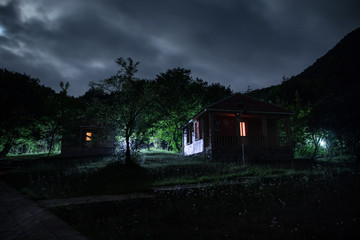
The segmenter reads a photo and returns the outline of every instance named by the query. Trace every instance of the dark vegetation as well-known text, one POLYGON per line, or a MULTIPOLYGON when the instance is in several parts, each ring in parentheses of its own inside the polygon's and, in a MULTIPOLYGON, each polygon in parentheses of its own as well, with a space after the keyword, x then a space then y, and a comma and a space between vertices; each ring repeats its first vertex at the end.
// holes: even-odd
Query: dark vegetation
POLYGON ((130 160, 130 151, 136 151, 140 146, 158 145, 169 150, 181 151, 181 126, 187 122, 192 116, 205 106, 232 94, 231 88, 216 84, 210 84, 200 79, 193 79, 190 70, 179 68, 171 69, 159 74, 154 80, 147 80, 136 78, 137 67, 139 63, 135 63, 130 58, 126 60, 120 58, 116 61, 120 68, 117 74, 109 78, 96 83, 91 83, 89 91, 78 98, 71 97, 66 94, 70 84, 59 83, 62 89, 61 93, 56 93, 52 90, 41 85, 37 79, 33 79, 26 75, 12 72, 2 68, 0 78, 3 85, 0 105, 2 110, 9 113, 1 122, 0 149, 1 156, 5 156, 9 153, 29 153, 44 150, 50 154, 54 147, 61 145, 61 136, 67 136, 73 134, 69 131, 76 126, 77 120, 82 118, 90 120, 94 124, 106 125, 113 128, 120 140, 126 142, 124 153, 126 165, 130 160), (24 94, 18 96, 19 92, 24 94))
POLYGON ((220 162, 210 162, 205 158, 185 157, 179 154, 156 150, 152 150, 133 155, 133 159, 138 165, 124 165, 121 160, 115 160, 111 157, 97 158, 65 159, 54 156, 47 158, 22 159, 18 157, 2 161, 2 165, 12 169, 2 178, 32 198, 38 199, 136 192, 148 192, 154 194, 154 198, 76 206, 58 207, 50 209, 90 239, 201 239, 205 238, 214 239, 346 239, 359 237, 358 229, 360 217, 359 199, 360 175, 357 167, 349 162, 333 163, 320 161, 306 164, 295 161, 291 164, 242 166, 237 164, 224 164, 220 162), (167 186, 172 185, 173 190, 161 190, 154 192, 150 188, 167 186), (193 186, 186 189, 176 189, 180 186, 193 186))
POLYGON ((185 157, 178 153, 181 149, 181 126, 205 106, 232 94, 230 87, 209 83, 191 76, 190 70, 179 68, 170 69, 150 80, 136 78, 138 63, 130 59, 118 58, 119 71, 116 75, 91 85, 90 89, 80 98, 67 96, 68 84, 61 83, 62 92, 56 93, 29 76, 1 69, 0 109, 3 114, 0 124, 0 167, 8 172, 2 178, 33 199, 60 198, 79 196, 151 191, 155 187, 192 184, 200 187, 170 191, 159 191, 150 199, 56 208, 52 210, 91 239, 243 239, 354 239, 359 237, 360 197, 359 158, 360 133, 359 86, 360 28, 344 38, 341 42, 302 73, 284 80, 281 85, 246 92, 248 95, 289 108, 294 111, 292 126, 296 157, 294 162, 283 165, 243 166, 210 161, 202 157, 185 157), (90 117, 96 122, 112 124, 120 140, 126 142, 127 147, 116 156, 97 158, 64 159, 51 153, 58 151, 62 137, 79 117, 90 117), (155 151, 143 150, 151 146, 160 147, 167 151, 155 151), (20 155, 15 154, 43 152, 42 156, 20 155), (301 159, 312 159, 307 165, 300 164, 301 159))
MULTIPOLYGON (((115 62, 120 66, 117 74, 101 81, 91 83, 90 88, 84 95, 76 98, 67 95, 69 84, 60 83, 62 90, 59 94, 49 88, 42 86, 38 80, 25 75, 1 69, 0 73, 2 86, 1 90, 0 109, 5 115, 1 118, 0 139, 0 155, 43 152, 59 152, 61 144, 61 136, 72 134, 68 130, 76 124, 76 119, 83 118, 113 127, 120 141, 124 141, 127 146, 123 151, 126 162, 130 160, 131 151, 147 146, 153 145, 177 152, 181 151, 181 127, 194 115, 206 106, 232 94, 231 88, 217 84, 210 84, 200 79, 191 77, 191 70, 179 68, 170 69, 157 75, 153 80, 138 79, 136 74, 139 63, 129 59, 120 58, 115 62)), ((359 96, 360 86, 359 82, 360 28, 349 34, 332 49, 303 72, 290 78, 284 78, 282 84, 262 89, 245 91, 248 95, 289 108, 295 113, 292 119, 293 140, 296 158, 329 159, 339 158, 360 159, 360 118, 360 110, 355 106, 360 101, 359 96)))
POLYGON ((296 113, 292 120, 294 136, 295 148, 298 157, 309 157, 316 158, 319 153, 320 147, 320 139, 325 139, 327 145, 330 150, 327 154, 331 156, 342 154, 343 155, 351 154, 356 157, 357 161, 360 162, 360 110, 357 106, 360 101, 360 84, 359 80, 360 72, 360 28, 350 33, 341 40, 335 47, 309 67, 299 74, 290 78, 284 78, 283 84, 249 92, 249 95, 287 107, 296 113))
MULTIPOLYGON (((360 179, 359 172, 346 167, 314 165, 299 169, 289 168, 268 168, 261 166, 248 167, 237 172, 239 176, 220 180, 215 185, 212 181, 205 187, 201 187, 188 189, 156 192, 154 198, 98 204, 52 208, 52 211, 91 239, 230 239, 354 239, 359 236, 360 209, 358 203, 360 199, 359 189, 360 179), (245 177, 240 177, 239 172, 243 173, 245 177)), ((189 168, 185 165, 170 166, 164 163, 167 176, 177 178, 190 175, 198 176, 198 181, 204 173, 208 174, 213 172, 211 165, 198 162, 196 167, 189 168)), ((217 165, 216 169, 229 169, 229 166, 217 165)), ((156 170, 161 174, 162 167, 156 170)))

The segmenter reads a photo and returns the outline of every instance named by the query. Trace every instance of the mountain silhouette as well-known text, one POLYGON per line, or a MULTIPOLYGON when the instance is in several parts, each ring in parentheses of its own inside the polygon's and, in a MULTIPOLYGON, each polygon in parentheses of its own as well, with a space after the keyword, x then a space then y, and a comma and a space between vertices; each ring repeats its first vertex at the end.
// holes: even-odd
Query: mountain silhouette
POLYGON ((294 119, 301 119, 300 114, 310 110, 310 114, 302 119, 306 124, 306 129, 312 129, 312 131, 332 133, 345 144, 347 148, 352 150, 360 164, 360 27, 348 34, 330 50, 323 56, 318 59, 301 73, 288 79, 284 79, 282 83, 278 85, 252 91, 248 93, 251 96, 270 102, 274 102, 289 108, 297 114, 294 119))
POLYGON ((337 44, 323 56, 318 59, 301 73, 283 81, 282 84, 252 91, 249 95, 250 95, 270 101, 275 101, 275 99, 280 98, 289 102, 293 100, 295 91, 298 91, 299 94, 304 101, 309 101, 315 105, 327 98, 333 97, 334 94, 347 94, 359 89, 360 67, 360 28, 358 28, 348 34, 337 44))

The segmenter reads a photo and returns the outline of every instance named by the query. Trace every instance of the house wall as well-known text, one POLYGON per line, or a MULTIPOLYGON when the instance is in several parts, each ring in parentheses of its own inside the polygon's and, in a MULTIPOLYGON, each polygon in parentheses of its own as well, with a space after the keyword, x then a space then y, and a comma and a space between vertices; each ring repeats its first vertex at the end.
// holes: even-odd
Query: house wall
POLYGON ((267 119, 267 124, 268 136, 271 137, 277 137, 279 136, 278 125, 278 120, 276 119, 267 119))
POLYGON ((262 126, 261 119, 259 118, 249 118, 245 119, 247 126, 247 136, 252 137, 259 136, 259 137, 263 135, 262 130, 262 126))
POLYGON ((193 131, 192 134, 192 143, 190 144, 187 143, 187 136, 186 129, 183 133, 183 144, 184 142, 183 151, 184 155, 190 155, 200 153, 204 151, 204 141, 203 137, 202 139, 195 140, 195 135, 193 131))
POLYGON ((204 146, 205 148, 209 146, 210 145, 209 136, 209 118, 210 117, 206 116, 202 118, 202 124, 203 122, 202 130, 203 128, 203 133, 202 137, 204 142, 204 146))
POLYGON ((61 156, 64 157, 78 157, 89 156, 110 155, 114 153, 115 133, 109 129, 105 128, 89 127, 74 127, 66 130, 66 134, 63 135, 62 143, 61 156), (94 138, 90 141, 86 141, 86 132, 91 132, 94 138))
POLYGON ((73 147, 69 146, 71 147, 63 147, 61 151, 61 156, 64 157, 76 157, 95 156, 110 155, 114 154, 114 148, 112 147, 100 147, 96 148, 78 147, 73 147))
MULTIPOLYGON (((284 162, 288 162, 294 159, 294 155, 292 147, 260 147, 262 148, 244 147, 244 157, 245 163, 249 164, 254 163, 263 163, 284 162)), ((243 156, 242 148, 219 148, 211 150, 211 155, 212 159, 216 161, 229 162, 234 162, 243 163, 242 154, 243 156)))
POLYGON ((216 116, 215 114, 214 118, 214 122, 218 122, 219 126, 219 129, 214 128, 214 132, 216 136, 236 136, 236 120, 234 116, 226 116, 222 115, 216 116))
POLYGON ((194 127, 188 127, 184 130, 183 139, 183 151, 184 155, 190 155, 205 152, 218 161, 233 161, 242 162, 243 148, 246 162, 270 161, 286 161, 293 158, 292 148, 280 144, 279 133, 279 118, 275 116, 242 116, 241 121, 246 121, 246 135, 244 149, 239 142, 240 138, 239 127, 236 126, 237 123, 235 115, 225 114, 213 114, 213 126, 209 126, 210 120, 209 116, 203 116, 200 122, 202 124, 201 128, 203 132, 201 139, 195 140, 194 127), (186 131, 191 130, 191 143, 187 144, 187 138, 186 131), (210 145, 209 132, 210 127, 214 138, 210 145))

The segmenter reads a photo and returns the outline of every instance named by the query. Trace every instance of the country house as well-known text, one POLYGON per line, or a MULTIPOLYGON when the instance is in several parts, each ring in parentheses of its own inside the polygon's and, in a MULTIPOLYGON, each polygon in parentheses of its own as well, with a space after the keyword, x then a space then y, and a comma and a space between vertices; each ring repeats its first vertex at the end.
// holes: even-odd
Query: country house
POLYGON ((183 126, 183 151, 184 155, 205 154, 214 159, 218 159, 222 161, 237 161, 244 163, 260 161, 285 161, 293 159, 293 148, 291 138, 291 131, 289 118, 293 113, 286 109, 276 105, 267 103, 241 94, 236 94, 209 106, 192 118, 187 124, 183 126))
POLYGON ((115 145, 115 131, 108 126, 96 124, 92 123, 95 122, 84 118, 79 118, 73 126, 69 126, 65 129, 65 133, 62 138, 61 157, 80 157, 89 156, 110 155, 114 153, 115 145))

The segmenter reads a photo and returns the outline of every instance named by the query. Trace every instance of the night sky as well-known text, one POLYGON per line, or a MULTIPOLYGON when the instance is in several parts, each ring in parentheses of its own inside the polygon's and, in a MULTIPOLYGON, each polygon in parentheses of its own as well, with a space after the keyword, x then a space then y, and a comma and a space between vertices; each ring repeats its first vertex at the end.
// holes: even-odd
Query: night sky
POLYGON ((253 89, 279 84, 284 76, 288 77, 298 74, 329 50, 348 33, 360 26, 360 0, 187 0, 26 0, 0 0, 0 68, 27 74, 40 79, 41 83, 58 91, 60 81, 70 82, 70 94, 76 96, 84 94, 90 81, 96 81, 115 75, 118 68, 114 61, 119 57, 130 58, 140 62, 138 77, 152 79, 159 73, 175 67, 191 68, 193 77, 197 77, 209 82, 219 82, 226 86, 230 85, 234 91, 245 91, 249 87, 253 89))

